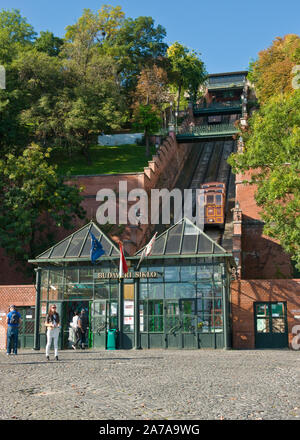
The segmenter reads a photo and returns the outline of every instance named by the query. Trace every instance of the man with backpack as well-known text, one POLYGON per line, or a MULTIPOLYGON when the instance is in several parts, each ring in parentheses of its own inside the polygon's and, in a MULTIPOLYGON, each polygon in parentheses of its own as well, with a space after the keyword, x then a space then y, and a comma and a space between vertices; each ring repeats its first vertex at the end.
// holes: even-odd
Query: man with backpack
POLYGON ((22 321, 21 319, 21 315, 18 311, 17 313, 15 306, 11 304, 9 313, 7 315, 7 327, 8 325, 7 332, 7 355, 10 355, 12 350, 14 355, 17 355, 18 343, 18 335, 19 327, 22 321))

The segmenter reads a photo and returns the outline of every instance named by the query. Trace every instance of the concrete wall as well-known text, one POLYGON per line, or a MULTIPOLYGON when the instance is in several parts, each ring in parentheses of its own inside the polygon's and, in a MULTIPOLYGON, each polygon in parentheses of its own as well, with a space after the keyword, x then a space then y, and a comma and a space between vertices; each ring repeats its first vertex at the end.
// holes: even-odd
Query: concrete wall
POLYGON ((254 314, 253 303, 257 301, 267 302, 276 301, 287 301, 287 316, 288 322, 289 344, 290 348, 294 335, 292 331, 295 325, 300 325, 300 319, 295 318, 300 315, 300 279, 278 280, 256 280, 242 280, 232 282, 231 289, 232 323, 233 341, 233 348, 238 349, 255 349, 255 343, 254 314))

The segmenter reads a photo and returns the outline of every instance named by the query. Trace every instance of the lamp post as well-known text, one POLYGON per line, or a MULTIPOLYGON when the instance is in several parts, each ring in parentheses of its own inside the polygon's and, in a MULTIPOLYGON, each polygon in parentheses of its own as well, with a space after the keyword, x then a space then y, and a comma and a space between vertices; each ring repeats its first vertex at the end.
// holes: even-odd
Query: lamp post
POLYGON ((178 111, 175 111, 175 131, 177 134, 177 125, 178 111))

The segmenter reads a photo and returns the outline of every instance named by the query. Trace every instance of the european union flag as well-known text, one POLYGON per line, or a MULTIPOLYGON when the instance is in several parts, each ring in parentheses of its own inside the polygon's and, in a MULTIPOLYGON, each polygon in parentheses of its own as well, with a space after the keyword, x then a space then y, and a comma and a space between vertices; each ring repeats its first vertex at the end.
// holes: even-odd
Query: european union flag
POLYGON ((98 258, 104 254, 105 254, 105 252, 100 242, 96 239, 94 235, 90 232, 91 238, 91 253, 90 251, 91 259, 92 263, 95 263, 98 258))

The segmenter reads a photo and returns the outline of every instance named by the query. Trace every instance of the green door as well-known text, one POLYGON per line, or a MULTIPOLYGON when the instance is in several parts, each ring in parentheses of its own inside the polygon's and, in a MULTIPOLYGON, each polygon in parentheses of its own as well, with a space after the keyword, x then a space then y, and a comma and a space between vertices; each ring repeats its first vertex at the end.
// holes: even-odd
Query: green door
POLYGON ((182 348, 182 337, 181 330, 182 324, 180 316, 179 300, 165 300, 165 318, 166 344, 167 348, 182 348))
POLYGON ((196 303, 196 299, 192 298, 187 299, 180 299, 179 302, 181 319, 182 325, 181 329, 182 335, 182 348, 188 349, 189 348, 198 348, 197 322, 196 303))
POLYGON ((285 302, 256 302, 254 305, 255 333, 255 348, 284 348, 288 347, 287 311, 285 302))
POLYGON ((116 301, 102 300, 99 301, 95 301, 92 305, 91 316, 91 320, 93 336, 93 346, 99 348, 106 348, 107 340, 107 330, 112 329, 118 329, 118 304, 116 301))
POLYGON ((21 315, 22 322, 19 328, 19 333, 18 344, 20 348, 33 348, 34 342, 34 331, 35 311, 35 307, 23 307, 17 309, 21 315))

